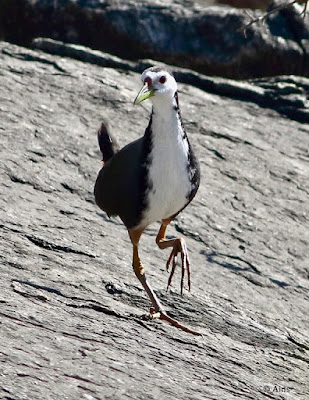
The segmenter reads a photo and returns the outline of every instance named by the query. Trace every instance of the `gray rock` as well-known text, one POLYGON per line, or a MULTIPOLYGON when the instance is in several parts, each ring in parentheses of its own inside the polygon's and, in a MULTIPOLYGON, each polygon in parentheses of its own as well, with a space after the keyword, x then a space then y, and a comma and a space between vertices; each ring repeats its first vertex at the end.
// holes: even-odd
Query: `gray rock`
MULTIPOLYGON (((54 39, 84 45, 133 60, 150 57, 168 63, 195 70, 206 74, 239 79, 278 75, 282 74, 309 75, 309 68, 307 60, 307 43, 309 38, 308 25, 308 16, 304 19, 299 15, 302 8, 296 5, 272 15, 262 24, 252 24, 246 31, 246 37, 240 29, 251 20, 245 10, 220 6, 204 8, 186 1, 170 2, 142 0, 137 2, 130 0, 117 1, 85 0, 76 1, 70 0, 57 1, 51 0, 26 0, 19 5, 19 12, 7 1, 2 8, 2 29, 1 36, 7 40, 18 44, 29 45, 34 37, 41 36, 50 37, 54 39)), ((256 17, 262 15, 262 11, 254 11, 252 15, 256 17)), ((274 6, 280 2, 276 1, 274 6)))
MULTIPOLYGON (((287 116, 301 122, 309 122, 308 101, 308 88, 307 80, 301 77, 291 76, 285 76, 275 77, 271 79, 255 79, 250 82, 244 81, 232 82, 228 79, 215 77, 211 78, 188 69, 173 67, 173 71, 178 82, 186 83, 215 94, 233 97, 235 99, 250 101, 264 107, 270 107, 287 116)), ((39 49, 52 54, 73 58, 105 67, 119 68, 130 71, 136 72, 140 72, 154 64, 154 60, 142 60, 135 62, 124 60, 112 55, 73 44, 68 44, 50 39, 46 38, 36 38, 32 43, 32 48, 39 49)), ((28 59, 33 59, 28 55, 28 59)))
MULTIPOLYGON (((204 337, 195 337, 159 321, 145 321, 139 317, 148 310, 149 303, 131 268, 131 247, 126 230, 118 219, 108 219, 94 204, 92 190, 101 161, 95 134, 104 115, 122 145, 142 135, 148 120, 150 105, 133 106, 133 100, 140 85, 140 74, 127 68, 108 68, 20 47, 2 42, 0 46, 1 69, 0 90, 1 190, 0 203, 1 233, 0 328, 0 397, 4 399, 118 399, 127 397, 137 399, 307 399, 309 394, 308 379, 308 325, 309 287, 308 238, 309 148, 308 125, 280 113, 265 102, 264 106, 232 96, 232 88, 240 92, 240 82, 213 80, 213 87, 229 87, 224 96, 204 91, 190 84, 180 83, 180 104, 186 129, 201 161, 202 183, 197 197, 170 227, 168 234, 185 236, 192 263, 192 292, 181 297, 179 291, 179 269, 172 288, 166 293, 167 274, 164 268, 168 254, 155 246, 155 238, 159 224, 151 226, 141 239, 141 255, 154 288, 172 316, 202 333, 204 337)), ((296 83, 301 95, 307 91, 309 81, 305 78, 291 78, 289 91, 287 78, 246 83, 262 97, 293 96, 296 83)), ((210 85, 212 79, 203 77, 210 85)))

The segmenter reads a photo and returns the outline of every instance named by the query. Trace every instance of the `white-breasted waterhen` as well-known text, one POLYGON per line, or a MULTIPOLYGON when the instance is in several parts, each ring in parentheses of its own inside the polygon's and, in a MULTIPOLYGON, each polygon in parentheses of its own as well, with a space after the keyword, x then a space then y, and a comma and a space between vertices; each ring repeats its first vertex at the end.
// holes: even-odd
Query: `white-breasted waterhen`
POLYGON ((178 253, 181 253, 181 294, 183 290, 185 272, 187 272, 188 286, 190 291, 190 263, 185 242, 183 238, 167 239, 165 235, 167 226, 191 201, 198 190, 200 179, 200 173, 199 164, 192 149, 182 123, 178 100, 177 85, 172 73, 167 69, 163 69, 159 67, 152 67, 145 70, 142 75, 143 86, 133 104, 138 104, 149 98, 153 104, 150 120, 143 136, 129 144, 120 150, 117 142, 103 122, 98 133, 99 144, 103 157, 103 166, 98 175, 95 185, 94 192, 97 205, 110 216, 119 216, 128 230, 133 247, 133 267, 134 271, 150 298, 152 305, 150 316, 166 320, 175 326, 186 331, 194 334, 198 333, 184 326, 167 315, 159 300, 147 280, 144 267, 138 253, 138 246, 141 235, 147 226, 156 221, 161 221, 161 226, 155 241, 160 249, 173 248, 166 265, 168 270, 171 265, 171 270, 168 282, 168 288, 171 282, 175 271, 178 253))

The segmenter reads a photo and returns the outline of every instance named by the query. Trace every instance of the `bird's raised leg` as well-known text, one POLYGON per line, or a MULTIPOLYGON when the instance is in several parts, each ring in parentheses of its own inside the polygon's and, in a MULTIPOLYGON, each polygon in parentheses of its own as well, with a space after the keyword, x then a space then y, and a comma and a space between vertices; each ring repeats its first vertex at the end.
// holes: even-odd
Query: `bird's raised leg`
POLYGON ((190 263, 187 249, 186 244, 183 238, 166 239, 165 235, 166 229, 168 225, 171 221, 171 219, 164 219, 162 221, 160 229, 156 238, 156 242, 160 249, 164 249, 169 247, 173 248, 170 255, 166 265, 168 271, 171 264, 172 265, 167 287, 168 289, 170 285, 176 268, 177 260, 177 256, 179 252, 181 255, 181 294, 183 293, 184 279, 185 271, 187 271, 188 285, 189 292, 191 287, 190 276, 190 263))
POLYGON ((137 277, 146 291, 151 301, 153 307, 150 313, 150 318, 157 318, 168 321, 170 323, 174 326, 187 332, 195 335, 199 335, 201 334, 188 328, 184 326, 177 321, 167 315, 164 309, 156 295, 146 279, 145 270, 143 266, 139 257, 138 250, 138 244, 143 230, 129 230, 129 234, 133 247, 133 263, 132 263, 134 271, 137 277))

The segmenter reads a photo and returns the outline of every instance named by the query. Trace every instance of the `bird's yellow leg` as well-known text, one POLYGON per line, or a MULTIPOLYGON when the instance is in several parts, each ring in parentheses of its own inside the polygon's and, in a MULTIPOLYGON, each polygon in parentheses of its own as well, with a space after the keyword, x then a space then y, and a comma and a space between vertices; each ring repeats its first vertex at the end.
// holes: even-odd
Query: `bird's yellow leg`
POLYGON ((186 327, 181 324, 177 321, 167 315, 162 306, 159 300, 151 287, 146 279, 145 270, 143 266, 139 257, 138 250, 138 244, 143 230, 134 230, 136 231, 129 230, 129 234, 131 241, 133 245, 133 263, 132 263, 134 271, 137 277, 146 291, 151 301, 153 307, 150 313, 150 318, 156 318, 167 321, 174 326, 182 330, 195 335, 201 335, 201 334, 186 327))
POLYGON ((182 270, 181 279, 181 294, 183 293, 184 279, 185 271, 187 271, 188 285, 189 292, 191 287, 190 274, 190 262, 186 245, 184 238, 166 239, 165 235, 168 224, 171 222, 171 219, 164 219, 162 221, 160 229, 156 238, 156 242, 160 249, 165 249, 169 247, 173 248, 166 264, 167 271, 172 263, 171 272, 168 281, 167 289, 170 285, 176 268, 177 260, 177 256, 179 252, 181 255, 181 266, 182 270))
POLYGON ((150 299, 155 313, 163 311, 163 308, 159 300, 151 287, 148 282, 146 278, 144 266, 143 266, 139 257, 138 250, 138 244, 143 230, 129 230, 129 234, 131 241, 133 245, 133 261, 132 263, 134 271, 137 277, 146 291, 150 299))

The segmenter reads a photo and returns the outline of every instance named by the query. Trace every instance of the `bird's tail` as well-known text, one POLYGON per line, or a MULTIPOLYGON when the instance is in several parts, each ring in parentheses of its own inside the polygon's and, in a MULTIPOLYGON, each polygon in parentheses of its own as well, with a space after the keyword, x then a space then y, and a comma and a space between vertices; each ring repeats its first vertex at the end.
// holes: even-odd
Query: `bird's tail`
POLYGON ((110 132, 107 123, 103 121, 98 131, 98 141, 102 156, 103 165, 110 159, 119 151, 119 147, 118 143, 116 139, 110 132))

